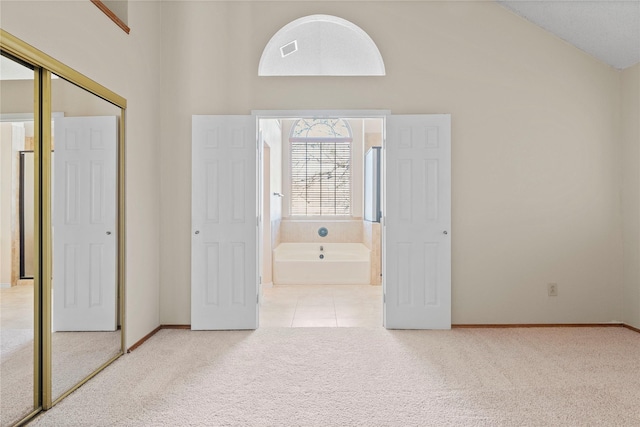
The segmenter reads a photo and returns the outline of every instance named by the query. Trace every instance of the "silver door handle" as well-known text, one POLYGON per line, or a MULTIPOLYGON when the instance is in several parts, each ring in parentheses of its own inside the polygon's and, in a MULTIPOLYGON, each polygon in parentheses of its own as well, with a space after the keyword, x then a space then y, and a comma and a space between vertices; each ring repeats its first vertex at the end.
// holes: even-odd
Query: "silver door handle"
POLYGON ((195 231, 195 233, 196 235, 200 233, 200 231, 195 231))
POLYGON ((112 232, 108 231, 107 230, 106 235, 111 235, 111 233, 112 232))
POLYGON ((443 231, 443 234, 446 235, 448 234, 448 231, 444 230, 446 231, 443 231))

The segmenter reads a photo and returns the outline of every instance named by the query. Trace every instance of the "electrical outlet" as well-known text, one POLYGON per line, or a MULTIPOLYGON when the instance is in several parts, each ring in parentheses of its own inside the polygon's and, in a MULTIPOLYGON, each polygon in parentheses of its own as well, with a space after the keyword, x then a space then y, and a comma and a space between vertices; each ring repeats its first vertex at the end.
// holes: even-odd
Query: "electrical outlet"
POLYGON ((558 287, 557 283, 549 283, 548 286, 548 296, 558 296, 558 287))

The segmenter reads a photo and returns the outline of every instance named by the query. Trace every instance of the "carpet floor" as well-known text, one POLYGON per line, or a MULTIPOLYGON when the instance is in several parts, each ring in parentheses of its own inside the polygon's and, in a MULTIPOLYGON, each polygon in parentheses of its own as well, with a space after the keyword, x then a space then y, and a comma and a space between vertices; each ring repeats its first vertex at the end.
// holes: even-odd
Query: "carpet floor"
MULTIPOLYGON (((33 330, 4 329, 0 331, 0 426, 12 425, 33 411, 34 349, 33 330)), ((120 349, 120 331, 113 332, 56 332, 52 334, 52 396, 56 399, 118 353, 120 349)))
POLYGON ((162 330, 134 352, 122 357, 55 407, 38 417, 32 424, 38 426, 450 426, 640 426, 640 334, 621 328, 456 329, 449 331, 393 331, 380 328, 265 328, 254 331, 200 332, 184 330, 162 330))
MULTIPOLYGON (((13 425, 34 410, 34 330, 33 323, 34 297, 32 284, 0 289, 0 427, 13 425)), ((52 396, 56 399, 118 353, 120 348, 120 331, 112 332, 56 332, 52 334, 52 396)))

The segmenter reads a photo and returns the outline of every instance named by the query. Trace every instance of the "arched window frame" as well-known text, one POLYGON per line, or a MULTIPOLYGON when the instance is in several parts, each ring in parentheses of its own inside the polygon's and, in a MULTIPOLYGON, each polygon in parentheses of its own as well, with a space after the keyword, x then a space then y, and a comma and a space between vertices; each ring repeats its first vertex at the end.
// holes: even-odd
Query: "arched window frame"
POLYGON ((289 166, 290 182, 290 213, 292 217, 341 216, 350 216, 352 212, 351 187, 351 145, 353 141, 353 134, 349 123, 343 119, 298 119, 292 126, 289 137, 290 162, 289 166), (310 166, 310 161, 316 164, 310 166))
POLYGON ((375 42, 362 28, 347 20, 332 15, 310 15, 295 20, 286 25, 274 34, 263 50, 258 69, 258 76, 386 76, 384 60, 375 42))

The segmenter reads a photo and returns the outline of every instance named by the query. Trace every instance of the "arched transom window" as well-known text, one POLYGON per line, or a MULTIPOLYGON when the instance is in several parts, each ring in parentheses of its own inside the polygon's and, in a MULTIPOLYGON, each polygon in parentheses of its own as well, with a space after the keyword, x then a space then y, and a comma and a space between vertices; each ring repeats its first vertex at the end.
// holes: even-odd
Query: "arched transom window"
POLYGON ((382 76, 386 74, 383 58, 374 41, 365 31, 350 21, 332 15, 312 15, 297 19, 284 26, 269 40, 261 56, 258 72, 258 76, 382 76))
POLYGON ((298 119, 292 127, 289 138, 290 146, 291 198, 291 215, 298 216, 338 216, 351 214, 351 153, 352 133, 349 125, 344 119, 298 119))

